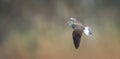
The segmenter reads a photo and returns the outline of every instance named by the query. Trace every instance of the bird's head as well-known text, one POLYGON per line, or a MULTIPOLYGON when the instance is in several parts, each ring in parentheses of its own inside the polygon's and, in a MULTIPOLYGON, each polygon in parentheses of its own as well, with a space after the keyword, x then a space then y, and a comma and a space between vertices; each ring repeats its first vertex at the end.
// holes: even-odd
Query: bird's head
POLYGON ((78 21, 74 18, 72 17, 71 16, 70 21, 75 22, 76 22, 78 21))
POLYGON ((73 29, 77 26, 83 26, 79 23, 77 22, 79 21, 74 18, 72 16, 69 21, 68 20, 67 25, 73 28, 73 29))
POLYGON ((73 27, 71 26, 77 24, 77 22, 78 22, 75 18, 71 17, 69 21, 67 23, 68 26, 73 27))

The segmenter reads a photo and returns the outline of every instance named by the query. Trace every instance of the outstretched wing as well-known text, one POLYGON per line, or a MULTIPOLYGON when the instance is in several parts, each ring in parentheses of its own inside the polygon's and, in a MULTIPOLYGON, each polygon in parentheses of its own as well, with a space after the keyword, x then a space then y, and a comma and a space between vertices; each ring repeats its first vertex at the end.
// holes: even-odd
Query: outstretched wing
POLYGON ((73 38, 73 42, 76 49, 78 48, 80 44, 81 38, 83 31, 84 30, 76 29, 75 29, 72 34, 73 38))
POLYGON ((92 33, 89 28, 90 27, 85 27, 84 32, 87 36, 91 35, 92 33))

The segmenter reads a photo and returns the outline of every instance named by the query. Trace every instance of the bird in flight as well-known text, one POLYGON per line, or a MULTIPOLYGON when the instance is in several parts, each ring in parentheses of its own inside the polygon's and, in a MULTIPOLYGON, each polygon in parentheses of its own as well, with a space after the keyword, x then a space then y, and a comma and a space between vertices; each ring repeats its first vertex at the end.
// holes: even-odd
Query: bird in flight
POLYGON ((88 36, 92 34, 91 31, 90 31, 88 26, 85 26, 78 22, 78 20, 72 17, 71 17, 69 21, 67 22, 68 26, 70 26, 73 30, 72 37, 73 35, 73 42, 76 49, 78 49, 80 44, 82 33, 84 33, 88 36))

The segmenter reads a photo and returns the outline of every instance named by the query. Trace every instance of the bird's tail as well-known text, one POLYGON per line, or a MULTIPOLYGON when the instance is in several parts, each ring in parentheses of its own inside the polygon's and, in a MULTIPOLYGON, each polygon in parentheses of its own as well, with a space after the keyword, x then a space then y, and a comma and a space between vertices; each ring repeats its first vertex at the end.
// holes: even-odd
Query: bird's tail
POLYGON ((92 34, 89 28, 90 27, 85 27, 84 29, 84 33, 88 36, 92 34))

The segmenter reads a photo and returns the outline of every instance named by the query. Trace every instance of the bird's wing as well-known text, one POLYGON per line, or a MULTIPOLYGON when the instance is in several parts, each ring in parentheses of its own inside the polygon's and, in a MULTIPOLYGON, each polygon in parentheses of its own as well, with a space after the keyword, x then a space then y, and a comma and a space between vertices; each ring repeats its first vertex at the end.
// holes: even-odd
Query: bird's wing
POLYGON ((84 30, 76 29, 75 29, 72 34, 73 38, 73 42, 76 49, 79 47, 81 38, 83 31, 84 30))
POLYGON ((85 27, 84 32, 87 36, 91 35, 92 33, 89 28, 90 27, 85 27))

